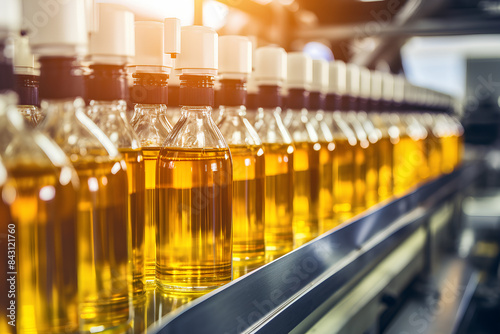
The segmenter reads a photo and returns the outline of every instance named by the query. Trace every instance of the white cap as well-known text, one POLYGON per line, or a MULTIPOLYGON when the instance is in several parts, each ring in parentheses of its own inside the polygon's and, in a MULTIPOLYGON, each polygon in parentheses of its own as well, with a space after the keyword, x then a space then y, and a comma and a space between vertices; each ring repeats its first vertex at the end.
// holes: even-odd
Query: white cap
POLYGON ((181 38, 180 40, 181 32, 181 26, 180 19, 176 18, 165 18, 163 26, 164 26, 164 31, 163 52, 166 54, 170 54, 175 59, 180 52, 181 50, 181 38))
POLYGON ((405 81, 405 80, 404 76, 400 75, 395 75, 394 78, 394 98, 393 96, 394 101, 400 103, 404 101, 405 81))
POLYGON ((215 30, 211 28, 203 26, 188 26, 184 27, 181 27, 181 51, 175 63, 175 68, 179 75, 185 74, 198 75, 217 75, 218 63, 218 36, 215 30))
POLYGON ((99 11, 99 31, 90 34, 89 45, 89 54, 91 59, 94 63, 107 64, 122 64, 130 62, 134 56, 135 50, 134 14, 125 7, 119 5, 104 3, 99 3, 97 7, 99 11))
POLYGON ((340 60, 336 61, 330 62, 329 67, 329 78, 328 93, 331 93, 339 95, 344 95, 346 92, 346 63, 340 60))
POLYGON ((55 2, 53 6, 48 6, 47 2, 36 0, 24 0, 23 4, 24 24, 30 37, 30 43, 33 53, 39 56, 82 56, 86 54, 88 43, 88 37, 85 12, 86 14, 85 0, 77 0, 65 1, 63 5, 59 2, 55 2))
POLYGON ((418 94, 417 87, 413 86, 409 81, 405 80, 404 87, 404 100, 406 103, 413 104, 417 102, 418 98, 418 94))
POLYGON ((258 86, 256 81, 254 72, 251 72, 247 80, 247 85, 246 85, 248 94, 249 93, 258 93, 258 86))
POLYGON ((2 0, 1 8, 0 13, 0 38, 2 39, 8 36, 11 32, 19 33, 21 29, 21 21, 22 17, 21 8, 21 0, 2 0))
POLYGON ((14 57, 13 61, 14 67, 14 73, 22 75, 34 75, 34 57, 32 53, 29 45, 29 41, 27 36, 20 36, 15 39, 14 50, 14 57))
POLYGON ((360 88, 359 97, 367 99, 369 99, 371 95, 371 72, 368 68, 364 67, 360 67, 360 88))
POLYGON ((304 53, 302 52, 292 52, 287 54, 287 79, 286 83, 287 89, 304 89, 309 90, 312 82, 312 58, 304 53))
POLYGON ((268 46, 257 48, 255 52, 255 79, 258 86, 265 85, 271 85, 282 86, 286 80, 287 74, 287 61, 286 52, 283 48, 275 46, 268 46))
POLYGON ((164 62, 163 44, 164 40, 163 38, 164 30, 163 23, 150 21, 135 21, 135 56, 134 65, 139 66, 163 66, 164 62))
POLYGON ((313 59, 313 73, 311 86, 310 90, 313 92, 318 92, 325 93, 328 88, 329 71, 328 62, 322 59, 313 59))
POLYGON ((386 101, 392 101, 394 98, 394 78, 392 74, 385 71, 382 75, 382 99, 386 101))
POLYGON ((383 77, 381 72, 377 71, 373 71, 371 72, 370 81, 370 97, 371 99, 376 101, 382 99, 382 83, 383 77))
MULTIPOLYGON (((177 72, 175 71, 171 71, 169 74, 168 85, 171 86, 180 86, 180 78, 177 72)), ((171 59, 170 56, 171 55, 164 55, 164 61, 167 62, 171 62, 172 67, 175 68, 175 60, 171 59)))
POLYGON ((231 35, 233 36, 223 36, 219 37, 219 71, 220 79, 246 79, 252 70, 252 46, 250 41, 247 37, 231 35))
POLYGON ((360 69, 358 65, 352 63, 348 63, 346 66, 346 91, 347 95, 349 95, 353 97, 359 97, 360 91, 360 69))

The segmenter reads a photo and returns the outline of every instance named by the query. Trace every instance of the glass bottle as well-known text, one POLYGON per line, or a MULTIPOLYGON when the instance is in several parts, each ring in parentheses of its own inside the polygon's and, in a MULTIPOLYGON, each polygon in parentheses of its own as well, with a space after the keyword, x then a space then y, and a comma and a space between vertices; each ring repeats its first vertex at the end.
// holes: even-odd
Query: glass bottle
POLYGON ((265 228, 266 262, 269 262, 287 253, 293 249, 293 212, 294 178, 293 168, 294 158, 294 148, 290 134, 284 125, 281 118, 281 89, 286 73, 286 53, 283 48, 273 47, 264 47, 256 49, 255 60, 255 77, 259 90, 258 97, 259 105, 255 121, 255 128, 263 144, 265 155, 266 190, 265 213, 265 228))
POLYGON ((217 34, 210 28, 198 26, 190 26, 181 28, 181 54, 176 63, 177 69, 183 72, 181 76, 180 101, 182 115, 167 138, 160 152, 157 168, 157 184, 159 200, 159 214, 157 234, 156 279, 159 289, 206 293, 232 280, 232 162, 229 148, 211 116, 214 93, 213 88, 217 54, 217 34), (204 67, 199 67, 201 58, 204 67))
POLYGON ((142 296, 145 290, 144 248, 145 236, 145 165, 139 139, 127 119, 127 101, 129 92, 125 67, 127 62, 135 53, 133 41, 135 37, 133 28, 129 27, 134 25, 134 15, 130 11, 107 4, 99 4, 99 30, 90 34, 89 49, 91 64, 89 68, 91 72, 86 77, 86 100, 90 102, 87 111, 89 117, 104 133, 111 141, 118 150, 126 164, 128 187, 128 216, 131 233, 132 251, 131 255, 133 292, 134 297, 142 296))
POLYGON ((156 272, 156 228, 158 216, 156 181, 156 169, 159 153, 162 145, 173 128, 167 118, 167 104, 169 89, 167 85, 168 80, 167 67, 164 63, 163 52, 164 24, 159 22, 141 21, 136 21, 135 25, 136 31, 136 53, 135 62, 137 66, 133 75, 134 81, 131 93, 131 100, 135 105, 132 120, 132 125, 140 141, 143 153, 145 166, 145 175, 146 199, 144 212, 145 226, 144 256, 145 260, 145 275, 147 284, 154 287, 156 272))
POLYGON ((321 146, 318 135, 313 124, 310 120, 311 116, 308 111, 308 101, 309 93, 306 89, 312 81, 312 59, 301 52, 288 53, 287 64, 288 68, 287 75, 287 82, 288 92, 286 117, 290 120, 287 126, 295 146, 294 157, 294 192, 293 215, 294 247, 298 247, 318 236, 319 232, 319 220, 318 222, 320 183, 319 165, 321 146))
POLYGON ((261 141, 252 125, 246 118, 246 110, 244 106, 246 94, 245 85, 245 78, 252 69, 248 57, 252 47, 249 38, 238 36, 224 36, 219 38, 219 72, 221 87, 219 91, 220 113, 218 121, 216 122, 230 149, 233 162, 233 277, 237 278, 264 264, 265 258, 265 230, 264 226, 265 200, 265 156, 261 141))
POLYGON ((0 327, 7 334, 13 328, 21 333, 36 332, 50 333, 77 332, 78 326, 77 226, 76 208, 77 204, 78 178, 66 156, 56 144, 44 135, 25 126, 24 118, 17 112, 17 97, 14 91, 14 74, 12 64, 5 54, 6 40, 0 40, 0 101, 0 153, 5 169, 0 168, 0 231, 3 254, 2 266, 3 288, 2 305, 5 300, 8 305, 0 311, 5 318, 0 319, 0 327), (14 308, 14 318, 7 318, 7 313, 11 316, 14 308), (12 320, 16 327, 6 324, 12 320))

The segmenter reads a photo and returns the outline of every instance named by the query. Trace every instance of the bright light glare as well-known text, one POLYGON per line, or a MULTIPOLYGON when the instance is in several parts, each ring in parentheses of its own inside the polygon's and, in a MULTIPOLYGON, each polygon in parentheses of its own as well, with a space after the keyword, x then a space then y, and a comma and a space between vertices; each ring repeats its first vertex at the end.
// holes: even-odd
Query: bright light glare
POLYGON ((307 54, 314 59, 323 59, 329 61, 330 61, 334 60, 334 56, 333 53, 329 47, 322 43, 318 42, 308 42, 304 47, 303 52, 307 54))
POLYGON ((264 5, 268 4, 274 0, 253 0, 254 2, 264 5))
POLYGON ((119 4, 127 7, 136 14, 136 19, 151 19, 161 21, 165 18, 170 18, 172 17, 179 18, 182 26, 192 25, 194 21, 194 0, 143 0, 139 1, 135 0, 97 0, 97 2, 119 4))
POLYGON ((209 0, 204 2, 203 9, 203 25, 210 27, 217 30, 223 27, 226 23, 229 10, 226 5, 213 0, 209 0))

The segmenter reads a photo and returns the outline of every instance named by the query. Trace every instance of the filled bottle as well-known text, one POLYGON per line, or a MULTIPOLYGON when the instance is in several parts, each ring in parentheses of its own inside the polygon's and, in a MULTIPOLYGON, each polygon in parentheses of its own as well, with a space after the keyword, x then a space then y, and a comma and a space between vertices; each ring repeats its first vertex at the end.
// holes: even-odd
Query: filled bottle
POLYGON ((129 27, 133 26, 134 14, 124 8, 107 4, 99 4, 99 31, 90 34, 89 50, 91 63, 90 67, 91 73, 86 76, 86 98, 89 102, 88 115, 112 142, 121 154, 126 163, 128 182, 128 216, 131 229, 132 248, 133 290, 134 296, 143 294, 145 282, 144 263, 144 249, 145 227, 144 213, 145 195, 145 165, 139 139, 129 123, 126 114, 127 109, 128 87, 126 78, 125 65, 134 55, 133 41, 134 37, 134 30, 129 27))
POLYGON ((0 331, 4 333, 58 333, 78 331, 77 226, 76 208, 77 204, 78 177, 63 151, 49 138, 25 125, 24 118, 17 112, 18 96, 14 93, 15 81, 12 60, 6 50, 10 47, 8 35, 19 31, 21 20, 20 9, 15 2, 9 1, 0 14, 0 107, 0 157, 4 164, 0 168, 0 228, 2 256, 2 288, 0 331))
POLYGON ((216 123, 229 146, 233 163, 233 277, 237 278, 264 264, 265 258, 265 227, 264 223, 265 205, 265 157, 262 144, 254 128, 246 118, 246 110, 244 106, 246 97, 245 82, 251 70, 251 42, 247 37, 237 36, 224 36, 219 38, 219 75, 221 86, 219 93, 220 113, 219 118, 216 123))
POLYGON ((335 216, 334 207, 335 172, 336 146, 331 127, 328 123, 325 113, 325 94, 328 88, 329 70, 327 61, 318 59, 313 59, 312 70, 312 81, 310 86, 309 99, 309 111, 312 115, 310 121, 318 135, 319 141, 321 145, 319 160, 319 210, 318 215, 319 229, 319 233, 325 232, 337 226, 338 223, 335 216))
POLYGON ((287 126, 295 146, 294 157, 294 192, 293 217, 294 247, 298 247, 319 235, 319 222, 318 218, 319 210, 320 178, 319 170, 320 152, 322 148, 314 125, 310 119, 312 115, 308 112, 309 103, 309 87, 312 81, 312 58, 301 52, 293 52, 287 54, 287 79, 286 84, 288 92, 287 107, 285 117, 289 119, 287 126))
POLYGON ((266 190, 265 199, 265 228, 266 262, 271 261, 287 253, 293 249, 293 212, 294 178, 293 168, 294 158, 294 148, 291 137, 281 118, 281 89, 286 79, 286 53, 284 49, 278 47, 270 46, 256 49, 255 54, 255 79, 259 88, 258 99, 258 107, 255 123, 256 130, 263 144, 265 155, 266 190))
POLYGON ((14 71, 16 79, 16 86, 15 90, 18 96, 18 104, 17 108, 19 113, 24 117, 28 124, 32 127, 36 127, 42 120, 42 115, 40 111, 38 94, 39 92, 39 77, 34 67, 34 57, 30 50, 28 37, 24 36, 22 37, 16 37, 14 45, 14 71))
POLYGON ((329 62, 329 77, 327 93, 325 101, 325 122, 330 125, 335 143, 334 176, 334 214, 339 225, 353 216, 354 190, 355 148, 358 142, 355 134, 345 121, 340 116, 338 112, 342 109, 342 97, 346 91, 346 67, 344 62, 329 62))
MULTIPOLYGON (((77 208, 77 256, 80 331, 97 332, 112 328, 128 326, 132 311, 131 303, 132 289, 131 252, 131 238, 128 216, 128 187, 126 163, 110 139, 87 117, 83 99, 84 91, 84 81, 77 61, 85 50, 88 42, 84 18, 85 8, 85 1, 73 1, 61 7, 58 13, 34 34, 29 39, 34 54, 39 56, 40 67, 40 94, 42 113, 46 115, 39 128, 55 140, 69 158, 76 170, 80 181, 77 208)), ((26 8, 25 14, 29 17, 42 10, 40 3, 33 0, 26 8)))
POLYGON ((366 116, 380 134, 379 140, 378 167, 378 193, 379 201, 383 201, 389 198, 393 195, 393 186, 394 188, 393 175, 394 147, 391 126, 385 115, 381 113, 382 83, 382 73, 378 71, 372 71, 370 77, 370 94, 366 116))
POLYGON ((181 51, 175 65, 180 74, 181 81, 179 101, 182 115, 167 138, 160 152, 157 168, 157 184, 159 200, 159 216, 157 228, 156 281, 159 289, 181 291, 188 293, 206 293, 232 280, 232 162, 229 148, 211 116, 214 93, 213 89, 214 77, 217 71, 217 33, 210 28, 199 26, 181 27, 181 51))
MULTIPOLYGON (((156 169, 159 153, 162 145, 173 128, 167 118, 168 86, 169 73, 172 66, 171 62, 164 63, 164 34, 175 33, 180 29, 172 29, 164 32, 165 26, 162 22, 135 21, 136 41, 135 40, 136 51, 135 62, 136 68, 133 74, 134 82, 131 92, 131 100, 134 105, 134 114, 132 118, 132 125, 140 141, 144 158, 145 170, 145 189, 146 187, 144 212, 145 226, 144 259, 146 283, 150 286, 154 287, 156 272, 156 232, 158 217, 156 178, 156 169)), ((174 24, 180 28, 179 19, 165 19, 170 20, 175 20, 174 24)))

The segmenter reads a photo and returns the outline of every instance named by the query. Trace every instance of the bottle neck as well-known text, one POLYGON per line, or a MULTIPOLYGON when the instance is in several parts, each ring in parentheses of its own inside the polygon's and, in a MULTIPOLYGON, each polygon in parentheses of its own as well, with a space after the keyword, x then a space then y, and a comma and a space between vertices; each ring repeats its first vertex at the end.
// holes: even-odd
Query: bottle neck
POLYGON ((202 108, 208 106, 213 106, 214 102, 214 77, 206 75, 181 75, 180 78, 181 84, 179 94, 179 105, 184 106, 188 106, 192 109, 196 109, 198 107, 202 108))
POLYGON ((84 81, 81 69, 78 64, 75 57, 43 57, 39 59, 40 63, 39 96, 40 100, 46 99, 53 100, 62 99, 66 100, 84 96, 84 81))
POLYGON ((131 103, 148 104, 167 104, 169 96, 168 95, 169 90, 168 83, 168 75, 164 73, 141 73, 136 72, 132 76, 134 80, 130 93, 131 103))
POLYGON ((282 87, 276 86, 261 85, 263 86, 259 86, 258 98, 259 102, 259 107, 267 109, 271 109, 281 107, 282 103, 281 88, 282 87))
POLYGON ((316 92, 310 92, 309 95, 309 109, 312 110, 323 110, 325 107, 325 95, 320 92, 314 91, 316 92))
POLYGON ((219 92, 219 102, 221 106, 240 106, 245 105, 246 101, 247 94, 246 89, 246 85, 244 80, 234 80, 224 79, 220 81, 221 85, 221 88, 219 92))
POLYGON ((125 100, 104 101, 92 100, 91 100, 89 105, 92 109, 93 112, 96 112, 100 114, 120 114, 126 111, 127 107, 127 104, 125 100))
POLYGON ((334 93, 330 93, 326 95, 325 102, 325 110, 330 112, 337 111, 341 110, 342 102, 342 96, 338 94, 334 93))
POLYGON ((248 93, 247 91, 246 103, 245 105, 247 110, 254 110, 258 109, 259 105, 258 98, 258 94, 256 93, 248 93))
POLYGON ((19 97, 18 105, 22 105, 39 106, 39 77, 34 75, 16 75, 16 86, 15 90, 19 97))
POLYGON ((168 85, 168 101, 167 105, 170 109, 175 108, 179 108, 179 103, 180 87, 175 85, 168 85))
POLYGON ((89 101, 93 100, 100 101, 104 101, 127 100, 128 96, 128 88, 125 69, 123 65, 111 65, 96 64, 89 66, 92 71, 85 79, 86 88, 86 100, 89 101))
POLYGON ((309 107, 309 92, 304 89, 299 89, 293 88, 288 90, 287 103, 287 108, 296 110, 305 109, 303 108, 308 109, 309 107))

